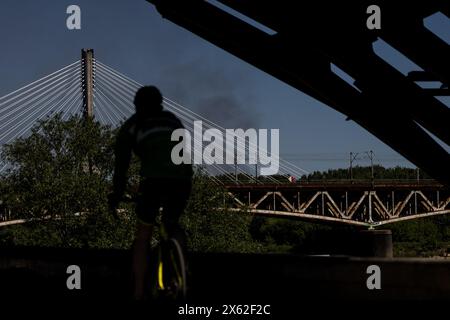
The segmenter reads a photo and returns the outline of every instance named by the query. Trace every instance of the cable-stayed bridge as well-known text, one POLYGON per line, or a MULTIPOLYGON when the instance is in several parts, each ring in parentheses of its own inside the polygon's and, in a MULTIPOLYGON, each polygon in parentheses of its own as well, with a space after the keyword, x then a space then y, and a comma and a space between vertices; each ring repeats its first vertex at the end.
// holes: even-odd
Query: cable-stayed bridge
MULTIPOLYGON (((239 211, 243 209, 255 214, 320 221, 335 222, 371 227, 393 222, 435 215, 450 213, 450 192, 437 182, 425 183, 408 182, 402 183, 394 181, 387 182, 351 183, 347 181, 324 183, 303 182, 289 183, 287 178, 291 176, 298 177, 308 172, 283 159, 279 159, 279 173, 277 177, 271 176, 257 177, 257 166, 246 164, 216 164, 210 159, 206 158, 210 164, 203 166, 213 181, 226 187, 229 193, 232 210, 239 211)), ((87 113, 100 123, 116 127, 134 113, 133 97, 142 84, 94 58, 92 50, 83 50, 81 59, 35 81, 0 98, 0 145, 8 144, 17 138, 27 136, 38 121, 59 113, 64 121, 72 116, 87 113)), ((194 143, 203 143, 194 133, 194 121, 202 121, 203 129, 217 129, 225 136, 225 128, 169 98, 164 97, 163 106, 179 117, 194 139, 194 143)), ((246 154, 256 147, 250 143, 244 143, 246 154)), ((0 212, 1 220, 8 220, 7 214, 0 212)), ((0 170, 4 171, 8 164, 3 163, 0 170)), ((223 148, 219 148, 219 152, 224 152, 223 148)))
MULTIPOLYGON (((64 121, 73 115, 80 115, 84 112, 92 112, 93 117, 102 124, 116 127, 134 113, 134 107, 133 102, 136 91, 143 85, 92 57, 92 75, 87 75, 86 58, 76 61, 46 76, 0 98, 0 145, 8 144, 17 138, 25 136, 30 133, 31 129, 38 121, 55 114, 60 113, 64 121), (87 84, 92 77, 92 88, 87 84), (92 107, 87 106, 92 102, 92 107), (92 89, 92 94, 88 93, 92 89)), ((195 143, 202 143, 194 133, 194 121, 201 121, 204 130, 213 128, 221 132, 225 137, 225 128, 180 104, 164 96, 163 106, 178 116, 186 127, 190 131, 195 143)), ((220 182, 215 175, 243 176, 248 180, 254 180, 253 175, 258 168, 254 165, 239 164, 239 165, 216 164, 210 159, 204 159, 212 163, 203 167, 211 174, 211 179, 220 182)), ((298 177, 308 172, 298 167, 292 163, 278 159, 280 163, 279 175, 289 176, 290 175, 298 177)), ((272 183, 280 183, 279 179, 267 175, 266 180, 272 183)), ((246 152, 257 147, 251 143, 244 143, 246 152)), ((0 168, 0 172, 4 170, 7 164, 3 164, 0 168)), ((224 148, 219 148, 219 152, 225 152, 224 148)))

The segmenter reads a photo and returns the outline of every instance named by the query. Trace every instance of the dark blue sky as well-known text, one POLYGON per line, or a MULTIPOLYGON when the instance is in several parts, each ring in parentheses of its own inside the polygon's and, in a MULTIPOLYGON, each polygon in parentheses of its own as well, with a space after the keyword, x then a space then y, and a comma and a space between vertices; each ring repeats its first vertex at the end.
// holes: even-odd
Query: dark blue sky
MULTIPOLYGON (((153 6, 142 0, 73 0, 69 1, 61 0, 2 0, 0 4, 0 97, 52 72, 80 58, 80 48, 94 48, 97 59, 142 83, 160 86, 164 95, 200 113, 227 128, 247 127, 280 129, 280 151, 282 157, 309 171, 348 166, 348 153, 374 150, 375 162, 389 166, 409 164, 402 157, 363 129, 337 112, 207 42, 161 17, 153 6), (71 4, 80 5, 82 12, 82 30, 70 32, 66 27, 66 7, 71 4)), ((446 18, 430 21, 432 27, 448 40, 450 32, 446 18)), ((378 43, 379 51, 391 56, 397 65, 407 70, 411 67, 378 43)), ((368 165, 368 160, 357 163, 363 165, 368 165)))

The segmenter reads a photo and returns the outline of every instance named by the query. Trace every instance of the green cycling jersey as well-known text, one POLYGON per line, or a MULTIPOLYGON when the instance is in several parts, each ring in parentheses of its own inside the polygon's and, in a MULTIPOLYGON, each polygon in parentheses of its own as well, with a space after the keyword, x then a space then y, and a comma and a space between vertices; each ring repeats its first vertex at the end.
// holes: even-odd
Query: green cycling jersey
POLYGON ((114 183, 114 190, 116 194, 122 194, 126 184, 127 177, 127 173, 133 151, 137 155, 140 160, 141 164, 140 174, 142 178, 186 179, 192 177, 192 168, 190 164, 174 164, 171 158, 172 148, 180 142, 170 140, 174 130, 183 128, 181 121, 173 114, 167 111, 162 111, 148 118, 140 118, 135 114, 126 121, 119 130, 116 141, 115 150, 116 161, 113 181, 114 183))

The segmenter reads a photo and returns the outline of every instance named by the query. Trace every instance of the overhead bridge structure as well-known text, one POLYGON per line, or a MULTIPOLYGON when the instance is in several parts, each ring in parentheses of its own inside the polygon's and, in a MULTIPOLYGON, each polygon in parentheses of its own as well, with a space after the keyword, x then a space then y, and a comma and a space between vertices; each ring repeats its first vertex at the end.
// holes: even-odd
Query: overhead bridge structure
POLYGON ((450 49, 448 43, 424 26, 424 19, 434 14, 450 16, 448 2, 444 0, 410 2, 379 0, 342 1, 320 0, 313 1, 269 0, 225 0, 211 1, 189 0, 147 0, 155 5, 162 17, 171 21, 340 112, 366 129, 440 182, 450 185, 450 155, 429 133, 440 139, 445 144, 450 145, 450 108, 436 97, 449 95, 450 59, 450 49), (419 69, 403 74, 376 54, 373 49, 373 43, 378 39, 383 40, 417 65, 419 69), (367 27, 368 7, 376 5, 381 9, 381 28, 372 30, 367 27), (331 70, 333 64, 355 80, 349 84, 331 70), (426 89, 419 86, 419 81, 436 81, 441 84, 437 89, 426 89), (258 22, 262 27, 254 26, 258 22))

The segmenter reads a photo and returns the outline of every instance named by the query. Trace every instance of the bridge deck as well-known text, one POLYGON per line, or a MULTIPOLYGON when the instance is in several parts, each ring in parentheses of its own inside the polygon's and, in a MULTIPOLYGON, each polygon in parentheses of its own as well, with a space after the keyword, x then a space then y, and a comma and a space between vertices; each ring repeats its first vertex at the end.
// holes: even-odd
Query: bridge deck
POLYGON ((348 180, 337 180, 333 181, 304 181, 297 183, 272 184, 266 183, 226 183, 225 188, 233 190, 293 190, 342 190, 346 191, 355 190, 368 190, 372 189, 377 190, 428 190, 432 191, 439 190, 447 190, 448 188, 434 181, 406 181, 382 180, 373 182, 369 181, 356 181, 352 182, 348 180))

